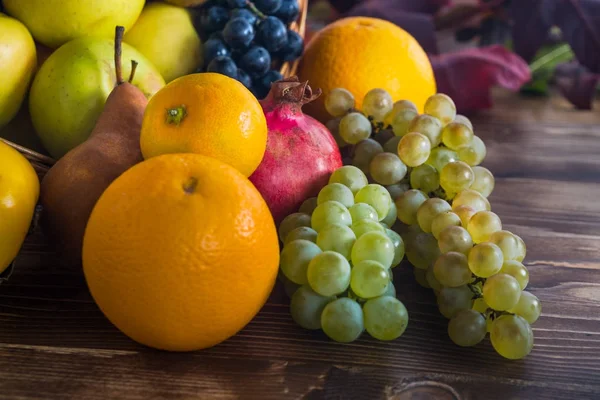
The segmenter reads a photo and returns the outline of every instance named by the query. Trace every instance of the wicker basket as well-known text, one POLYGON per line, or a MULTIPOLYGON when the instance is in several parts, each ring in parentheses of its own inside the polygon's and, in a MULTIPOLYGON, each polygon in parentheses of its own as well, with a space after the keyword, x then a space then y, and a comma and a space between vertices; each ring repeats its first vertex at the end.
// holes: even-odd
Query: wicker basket
MULTIPOLYGON (((41 179, 56 161, 50 157, 46 156, 2 138, 0 138, 1 141, 14 148, 26 157, 32 165, 41 179)), ((298 0, 300 8, 300 14, 297 21, 293 22, 290 26, 290 29, 297 32, 301 37, 305 37, 306 27, 306 21, 308 10, 308 0, 298 0)), ((281 74, 285 77, 289 77, 295 75, 299 64, 299 59, 292 62, 284 62, 280 69, 281 74)))

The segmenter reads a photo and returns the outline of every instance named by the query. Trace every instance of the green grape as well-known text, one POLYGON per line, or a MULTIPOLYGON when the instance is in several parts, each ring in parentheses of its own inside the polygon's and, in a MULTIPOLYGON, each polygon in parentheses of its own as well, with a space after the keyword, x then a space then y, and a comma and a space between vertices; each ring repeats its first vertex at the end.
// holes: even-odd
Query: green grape
POLYGON ((415 132, 411 132, 402 137, 398 145, 398 154, 400 158, 407 166, 416 167, 424 163, 429 157, 431 149, 431 145, 429 139, 421 133, 415 132))
POLYGON ((339 133, 339 126, 341 119, 341 117, 339 117, 334 119, 327 121, 325 125, 328 130, 329 130, 336 142, 339 148, 342 148, 349 145, 349 144, 342 139, 339 133))
MULTIPOLYGON (((379 131, 374 135, 374 138, 377 142, 383 146, 390 140, 395 137, 393 132, 389 129, 383 129, 379 131)), ((385 152, 385 147, 384 150, 385 152)))
POLYGON ((517 304, 512 308, 507 311, 518 315, 525 319, 529 324, 535 323, 539 317, 541 313, 542 308, 541 303, 537 297, 531 293, 526 291, 522 291, 521 295, 517 304))
POLYGON ((518 281, 512 276, 502 273, 497 273, 486 280, 483 286, 483 297, 487 304, 493 309, 497 311, 504 311, 514 307, 517 303, 521 294, 521 288, 518 281))
POLYGON ((429 198, 424 192, 415 189, 411 189, 399 196, 395 201, 398 217, 403 223, 410 225, 417 223, 417 209, 429 198))
POLYGON ((432 148, 438 146, 441 142, 442 123, 440 120, 433 116, 425 114, 422 114, 413 119, 408 128, 408 132, 417 132, 422 134, 428 138, 430 142, 432 148))
POLYGON ((350 259, 351 250, 356 240, 356 236, 352 229, 345 225, 336 224, 327 225, 318 232, 316 243, 323 251, 333 251, 339 253, 347 259, 350 259))
POLYGON ((407 245, 406 255, 409 262, 416 268, 426 269, 437 259, 440 254, 437 244, 437 242, 433 235, 428 233, 419 233, 414 238, 409 245, 407 245))
POLYGON ((357 203, 352 206, 349 209, 352 218, 353 224, 364 219, 372 220, 373 221, 378 222, 379 218, 377 212, 373 207, 368 204, 364 203, 357 203))
POLYGON ((387 286, 386 290, 382 296, 390 296, 395 298, 396 296, 396 290, 394 284, 390 281, 387 286))
POLYGON ((481 342, 485 337, 487 333, 486 320, 484 316, 480 313, 471 309, 465 309, 455 314, 450 320, 448 326, 448 333, 451 340, 456 344, 462 347, 469 347, 474 346, 481 342))
POLYGON ((349 262, 343 255, 333 251, 324 251, 313 258, 310 262, 307 271, 308 282, 311 288, 320 295, 327 296, 337 295, 345 291, 350 286, 351 268, 349 262))
POLYGON ((354 147, 352 162, 352 164, 360 169, 365 174, 369 172, 369 167, 371 161, 375 155, 383 152, 382 145, 370 138, 361 141, 357 144, 354 147))
POLYGON ((394 259, 395 253, 394 245, 391 239, 383 232, 367 232, 360 236, 356 241, 352 249, 351 256, 352 263, 355 267, 360 261, 370 260, 379 262, 386 268, 390 268, 394 259))
POLYGON ((451 210, 451 206, 448 202, 442 199, 436 198, 430 198, 425 201, 417 210, 417 220, 419 225, 423 231, 427 233, 431 233, 432 223, 433 219, 439 214, 451 210))
POLYGON ((442 125, 446 125, 454 120, 456 116, 456 108, 455 104, 452 99, 448 96, 442 93, 438 93, 429 97, 426 102, 424 106, 424 110, 425 114, 431 115, 441 121, 442 125))
POLYGON ((290 307, 291 316, 294 321, 303 328, 314 330, 321 328, 321 315, 326 305, 336 298, 332 296, 323 296, 313 291, 307 284, 297 289, 291 298, 290 307))
POLYGON ((474 180, 471 189, 477 191, 487 198, 492 192, 494 188, 495 184, 495 180, 493 175, 486 167, 476 166, 472 168, 474 175, 474 180))
POLYGON ((331 183, 322 188, 318 195, 317 200, 317 204, 321 204, 327 201, 336 201, 342 204, 347 208, 351 207, 354 203, 354 195, 350 189, 346 186, 340 183, 331 183))
POLYGON ((522 262, 526 256, 526 247, 525 243, 521 237, 515 234, 514 236, 515 236, 518 242, 518 248, 517 254, 515 258, 516 261, 522 262))
POLYGON ((397 209, 395 204, 392 200, 390 208, 387 215, 386 216, 381 222, 383 224, 388 228, 392 227, 397 220, 397 209))
POLYGON ((362 111, 367 115, 373 117, 374 120, 378 122, 383 122, 387 114, 392 111, 394 102, 390 94, 382 89, 376 88, 369 91, 365 96, 362 103, 362 111))
POLYGON ((355 196, 355 203, 365 203, 371 205, 377 212, 379 221, 383 220, 387 215, 391 206, 392 201, 388 191, 383 186, 376 184, 368 184, 357 192, 355 196))
POLYGON ((468 266, 475 276, 483 278, 488 278, 497 273, 501 270, 503 263, 503 256, 500 248, 492 243, 486 242, 475 245, 468 254, 468 266))
POLYGON ((394 136, 388 140, 383 144, 383 148, 384 152, 388 153, 392 153, 397 156, 398 147, 401 137, 397 136, 394 136))
POLYGON ((435 238, 439 240, 440 233, 446 228, 450 226, 461 226, 461 221, 458 215, 451 211, 446 211, 439 214, 434 217, 431 223, 431 231, 435 238))
POLYGON ((459 114, 457 114, 454 119, 454 122, 461 123, 465 125, 471 129, 471 131, 474 131, 473 126, 471 122, 466 116, 459 114))
POLYGON ((438 189, 440 185, 439 180, 439 174, 437 170, 429 164, 423 164, 411 170, 410 177, 410 184, 412 188, 421 190, 427 193, 433 192, 438 189))
POLYGON ((473 305, 472 309, 480 313, 485 313, 488 309, 489 307, 485 301, 482 297, 475 299, 473 305))
POLYGON ((342 139, 349 144, 356 144, 361 141, 367 139, 371 135, 372 129, 371 122, 362 114, 358 112, 351 112, 342 118, 339 125, 339 132, 342 139))
POLYGON ((355 234, 357 239, 366 233, 371 232, 378 232, 385 233, 385 228, 379 222, 368 219, 361 219, 363 220, 356 221, 352 224, 351 228, 355 234))
POLYGON ((471 143, 465 146, 459 147, 457 150, 458 155, 461 160, 465 162, 469 165, 473 167, 478 165, 485 159, 487 152, 486 147, 483 141, 477 136, 473 136, 471 143))
POLYGON ((353 94, 347 90, 342 88, 333 88, 328 94, 325 98, 325 108, 329 114, 335 117, 340 117, 344 116, 347 112, 354 108, 355 104, 355 100, 353 94))
POLYGON ((385 116, 384 122, 386 126, 393 125, 393 121, 400 112, 404 110, 410 110, 414 111, 415 115, 418 115, 418 111, 416 105, 412 101, 408 100, 399 100, 393 104, 392 110, 385 116))
POLYGON ((425 270, 417 268, 413 268, 413 272, 415 279, 419 285, 425 288, 432 288, 427 280, 427 270, 425 270))
POLYGON ((448 287, 456 287, 468 284, 473 276, 468 265, 467 258, 464 254, 456 252, 449 252, 439 256, 435 262, 433 271, 437 281, 443 286, 448 287))
MULTIPOLYGON (((436 295, 440 292, 443 287, 437 280, 435 277, 434 270, 434 266, 432 263, 425 271, 425 275, 427 282, 432 289, 436 294, 436 295)), ((415 268, 415 271, 418 270, 424 271, 421 269, 415 268)))
POLYGON ((467 229, 475 243, 481 243, 489 240, 490 236, 495 232, 502 230, 502 224, 500 218, 494 213, 490 211, 479 211, 472 216, 468 222, 467 229))
POLYGON ((339 223, 340 224, 350 226, 352 223, 352 218, 347 208, 343 204, 336 201, 326 201, 326 202, 319 204, 314 211, 311 218, 311 227, 318 232, 327 225, 339 223))
POLYGON ((405 245, 403 240, 399 234, 394 231, 390 229, 386 229, 385 232, 392 241, 394 246, 395 253, 394 257, 392 261, 391 268, 393 268, 399 265, 405 254, 405 245))
POLYGON ((533 347, 534 339, 531 327, 525 319, 517 315, 502 315, 493 321, 490 333, 490 340, 496 352, 506 359, 522 359, 530 353, 533 347))
POLYGON ((353 292, 360 297, 367 299, 380 296, 386 291, 390 278, 387 269, 383 265, 378 262, 369 260, 365 260, 353 265, 352 269, 350 285, 353 292))
POLYGON ((362 188, 368 184, 368 180, 365 174, 358 168, 354 166, 350 165, 346 165, 339 168, 333 172, 329 179, 329 184, 338 183, 342 184, 348 187, 354 195, 362 188))
POLYGON ((447 147, 453 150, 457 150, 463 146, 468 146, 472 142, 474 135, 472 130, 466 125, 456 122, 451 122, 443 128, 442 133, 442 143, 447 147))
POLYGON ((294 213, 285 217, 282 221, 279 227, 279 237, 282 243, 284 242, 287 235, 293 230, 299 227, 305 226, 310 228, 311 224, 311 216, 307 214, 301 213, 294 213))
POLYGON ((394 202, 401 195, 407 191, 411 189, 410 184, 406 183, 397 183, 399 184, 390 185, 386 186, 386 188, 390 194, 391 197, 394 202))
POLYGON ((287 278, 280 268, 278 274, 278 278, 279 280, 283 285, 284 290, 286 294, 290 299, 293 295, 302 285, 297 284, 287 278))
POLYGON ((437 302, 440 313, 447 318, 450 319, 456 315, 459 311, 471 309, 473 304, 473 293, 466 284, 462 286, 454 287, 443 287, 441 288, 437 297, 437 302))
POLYGON ((292 241, 301 239, 310 241, 316 244, 317 232, 309 227, 304 226, 293 229, 290 233, 288 233, 283 244, 286 245, 292 241))
POLYGON ((382 296, 377 298, 368 300, 363 306, 364 318, 364 324, 367 332, 373 337, 379 340, 386 341, 393 340, 401 336, 407 327, 409 318, 407 310, 403 303, 394 297, 388 296, 382 296))
POLYGON ((401 137, 405 135, 409 132, 409 127, 412 121, 419 116, 418 111, 409 108, 398 111, 391 122, 391 125, 394 133, 397 137, 401 137))
POLYGON ((298 212, 310 215, 314 212, 314 210, 317 206, 317 198, 315 197, 311 197, 307 199, 301 204, 301 205, 298 212))
POLYGON ((476 211, 491 211, 491 206, 488 200, 478 192, 470 189, 466 189, 458 192, 454 198, 452 202, 452 206, 453 210, 460 206, 464 206, 463 205, 471 207, 476 211))
POLYGON ((508 231, 504 230, 500 230, 491 234, 488 241, 495 244, 501 248, 505 261, 511 260, 515 260, 518 254, 519 242, 514 234, 508 231))
POLYGON ((458 226, 449 226, 440 233, 437 240, 440 252, 445 253, 452 251, 460 252, 467 255, 473 247, 473 242, 467 230, 458 226))
POLYGON ((474 179, 474 175, 472 169, 465 163, 461 161, 456 161, 447 164, 440 172, 440 184, 446 192, 458 193, 470 187, 474 179))
POLYGON ((469 206, 463 205, 455 208, 453 208, 453 212, 460 218, 461 222, 461 226, 465 228, 468 227, 468 223, 472 217, 477 211, 471 207, 469 206))
POLYGON ((437 147, 431 150, 429 158, 426 160, 426 164, 434 167, 439 173, 447 164, 451 162, 460 161, 460 160, 456 152, 445 147, 437 147))
POLYGON ((354 341, 361 335, 364 330, 364 321, 362 309, 358 302, 346 297, 335 299, 326 305, 321 315, 321 326, 324 332, 328 337, 337 342, 348 343, 354 341))
POLYGON ((527 287, 529 280, 529 273, 527 269, 521 262, 514 260, 506 260, 502 265, 500 272, 514 277, 518 281, 521 288, 523 290, 527 287))
POLYGON ((374 156, 370 164, 370 174, 374 181, 382 185, 389 185, 398 183, 403 179, 407 172, 407 167, 396 154, 385 152, 374 156))
POLYGON ((291 242, 284 246, 280 256, 280 267, 285 276, 294 283, 302 285, 308 283, 307 275, 307 271, 310 261, 317 255, 322 253, 321 249, 314 243, 306 240, 297 240, 291 242))

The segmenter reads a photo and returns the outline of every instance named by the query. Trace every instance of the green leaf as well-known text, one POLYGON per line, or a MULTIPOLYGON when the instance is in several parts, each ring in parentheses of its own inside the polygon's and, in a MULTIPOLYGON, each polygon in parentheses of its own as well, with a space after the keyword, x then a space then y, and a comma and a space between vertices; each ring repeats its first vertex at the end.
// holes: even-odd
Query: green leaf
POLYGON ((574 58, 574 54, 570 47, 567 43, 558 43, 558 44, 543 46, 538 52, 530 64, 530 68, 532 76, 531 81, 522 87, 521 92, 537 94, 548 94, 548 85, 554 74, 555 69, 557 65, 570 61, 574 58))

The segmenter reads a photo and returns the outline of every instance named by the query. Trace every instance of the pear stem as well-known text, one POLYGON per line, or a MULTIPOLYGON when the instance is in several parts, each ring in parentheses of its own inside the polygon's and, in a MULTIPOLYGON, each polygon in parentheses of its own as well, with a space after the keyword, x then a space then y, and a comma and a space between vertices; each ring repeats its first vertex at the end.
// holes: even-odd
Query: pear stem
POLYGON ((138 64, 138 62, 134 60, 131 60, 131 65, 132 63, 130 75, 128 81, 128 83, 132 83, 132 82, 134 78, 135 74, 138 64))
POLYGON ((116 80, 117 85, 121 85, 124 82, 122 78, 122 67, 121 63, 122 47, 122 42, 124 31, 124 26, 117 26, 115 32, 115 45, 114 52, 115 64, 116 80))

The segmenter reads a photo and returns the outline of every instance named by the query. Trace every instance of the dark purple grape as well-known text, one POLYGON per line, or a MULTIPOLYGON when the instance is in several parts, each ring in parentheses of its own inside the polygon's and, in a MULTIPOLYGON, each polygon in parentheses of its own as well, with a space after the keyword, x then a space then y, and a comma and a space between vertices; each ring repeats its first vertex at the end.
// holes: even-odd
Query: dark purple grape
POLYGON ((275 70, 269 70, 262 78, 261 77, 259 82, 262 87, 266 90, 269 91, 271 87, 271 83, 278 81, 284 78, 283 77, 283 76, 279 71, 275 70))
POLYGON ((207 9, 200 17, 200 23, 201 27, 205 32, 210 33, 221 30, 225 25, 229 19, 229 15, 228 10, 223 7, 218 6, 214 6, 207 9))
POLYGON ((282 22, 286 25, 294 21, 298 18, 299 14, 299 5, 297 0, 282 0, 282 4, 275 14, 275 16, 282 20, 282 22))
POLYGON ((283 23, 277 17, 269 16, 258 24, 256 35, 257 41, 269 51, 272 52, 276 52, 285 46, 287 42, 287 29, 283 23))
POLYGON ((251 78, 244 70, 240 69, 238 69, 237 74, 237 78, 246 88, 251 89, 253 83, 251 78))
POLYGON ((287 42, 285 46, 277 53, 277 58, 283 61, 292 61, 298 59, 302 55, 304 46, 304 42, 302 37, 296 32, 288 29, 287 36, 287 42))
POLYGON ((253 2, 257 9, 266 14, 270 15, 275 13, 281 7, 282 1, 283 0, 253 0, 253 2))
POLYGON ((246 71, 252 78, 261 77, 266 74, 270 67, 271 63, 271 58, 269 52, 265 48, 258 46, 253 46, 241 57, 240 62, 240 67, 246 71))
POLYGON ((242 8, 246 6, 246 0, 227 0, 227 5, 231 8, 242 8))
POLYGON ((237 74, 238 68, 234 61, 229 57, 217 57, 211 61, 208 65, 207 70, 208 72, 219 73, 230 77, 237 80, 237 74))
POLYGON ((226 45, 221 39, 211 38, 204 43, 203 48, 203 52, 205 65, 209 64, 212 60, 218 57, 230 57, 230 51, 226 45))
POLYGON ((254 28, 245 18, 235 18, 228 21, 223 30, 223 37, 225 41, 230 47, 235 49, 248 47, 254 38, 254 28))
POLYGON ((248 20, 248 22, 252 25, 254 25, 257 21, 258 16, 251 11, 247 9, 242 8, 238 8, 231 11, 230 14, 231 19, 236 18, 242 18, 248 20))

